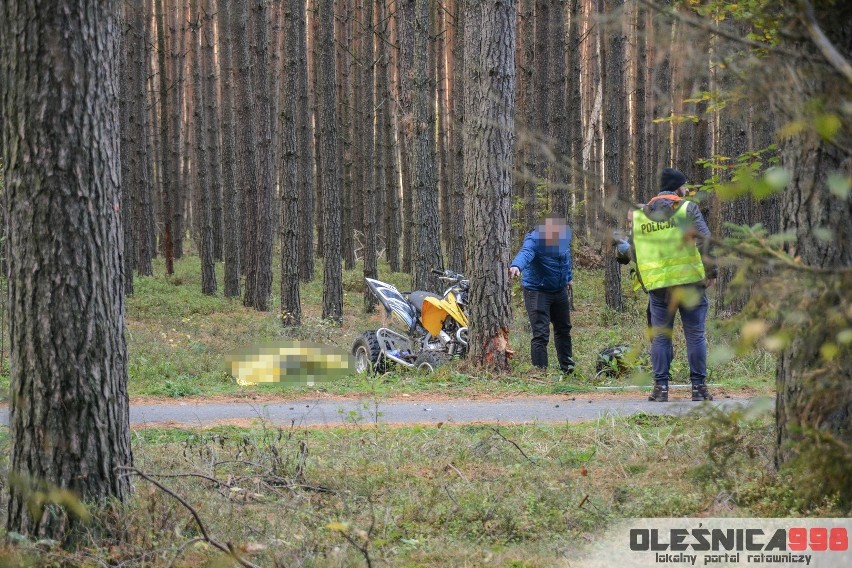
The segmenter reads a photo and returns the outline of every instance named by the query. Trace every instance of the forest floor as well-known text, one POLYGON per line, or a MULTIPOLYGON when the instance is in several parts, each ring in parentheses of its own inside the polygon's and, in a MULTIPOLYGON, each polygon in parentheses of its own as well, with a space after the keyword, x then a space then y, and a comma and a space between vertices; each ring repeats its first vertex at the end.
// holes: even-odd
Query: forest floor
MULTIPOLYGON (((345 426, 319 428, 223 425, 204 429, 175 427, 134 429, 132 436, 134 464, 190 504, 212 538, 233 544, 235 550, 258 565, 337 567, 365 565, 365 556, 376 566, 510 566, 518 568, 583 565, 576 560, 579 550, 617 520, 634 517, 728 517, 843 516, 832 500, 804 506, 795 481, 773 472, 774 420, 764 408, 719 412, 706 405, 708 412, 686 416, 608 415, 580 424, 460 424, 391 426, 353 420, 345 426)), ((232 564, 209 545, 192 541, 202 534, 187 508, 138 477, 128 504, 95 511, 75 551, 46 542, 19 542, 16 548, 0 548, 0 561, 10 565, 224 566, 232 564)), ((0 455, 8 455, 8 433, 0 429, 0 455)))
MULTIPOLYGON (((327 396, 401 398, 405 396, 476 399, 524 395, 552 395, 583 393, 609 397, 644 398, 644 392, 632 389, 622 392, 597 387, 651 386, 646 356, 633 373, 620 378, 594 377, 598 351, 621 343, 645 348, 645 295, 625 288, 626 312, 617 313, 604 307, 602 271, 577 269, 574 276, 573 347, 578 372, 567 378, 558 373, 552 341, 550 346, 551 374, 534 374, 529 355, 530 336, 519 283, 513 283, 512 297, 515 320, 510 341, 515 353, 512 372, 499 376, 462 372, 453 363, 428 376, 400 368, 379 376, 348 376, 310 386, 296 383, 245 387, 237 385, 225 363, 227 353, 276 339, 303 339, 347 349, 361 332, 382 326, 382 314, 364 314, 362 270, 344 271, 344 322, 339 328, 321 320, 322 281, 320 263, 315 280, 302 286, 303 326, 283 329, 278 318, 278 299, 274 297, 270 312, 260 313, 244 307, 239 299, 225 299, 221 293, 211 297, 200 292, 200 266, 197 256, 189 255, 175 263, 175 274, 166 278, 161 258, 154 261, 155 277, 134 278, 135 293, 127 301, 127 337, 129 349, 130 394, 135 404, 177 399, 244 400, 285 400, 327 396)), ((738 397, 773 394, 775 361, 771 354, 760 349, 738 351, 736 341, 741 321, 716 321, 708 316, 709 382, 718 385, 713 391, 738 397)), ((675 360, 672 367, 673 383, 688 384, 688 371, 680 323, 675 324, 675 360)), ((408 274, 390 272, 387 264, 381 264, 378 276, 404 290, 411 286, 408 274)), ((7 361, 0 375, 0 390, 8 386, 7 361)), ((279 272, 275 270, 273 292, 280 289, 279 272)), ((217 266, 220 285, 222 281, 222 264, 217 266)))

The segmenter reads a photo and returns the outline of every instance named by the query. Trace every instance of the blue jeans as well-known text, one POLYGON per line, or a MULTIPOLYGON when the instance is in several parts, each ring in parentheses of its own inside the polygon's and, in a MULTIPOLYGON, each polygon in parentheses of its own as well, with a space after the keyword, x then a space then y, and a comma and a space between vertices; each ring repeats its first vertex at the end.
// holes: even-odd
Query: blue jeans
POLYGON ((672 332, 675 314, 680 313, 684 331, 691 381, 695 383, 705 382, 706 376, 707 343, 705 335, 705 321, 709 305, 704 286, 690 286, 681 288, 692 288, 700 297, 697 304, 688 306, 672 297, 672 292, 680 287, 667 288, 649 291, 648 319, 654 334, 651 345, 651 359, 655 382, 667 382, 670 378, 670 368, 673 357, 672 332))

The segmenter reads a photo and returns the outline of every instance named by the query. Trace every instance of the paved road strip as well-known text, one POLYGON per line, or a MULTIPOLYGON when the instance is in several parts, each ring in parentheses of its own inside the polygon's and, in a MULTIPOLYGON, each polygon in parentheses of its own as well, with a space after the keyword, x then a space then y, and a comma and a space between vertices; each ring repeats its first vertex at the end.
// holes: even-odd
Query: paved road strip
MULTIPOLYGON (((707 403, 696 403, 686 400, 674 400, 668 403, 655 403, 644 400, 606 399, 585 400, 582 396, 570 397, 522 398, 481 401, 469 400, 416 401, 385 401, 366 398, 361 400, 343 399, 305 400, 269 403, 180 403, 130 406, 130 423, 139 426, 167 423, 173 426, 192 427, 207 427, 223 421, 263 419, 274 425, 319 426, 346 425, 354 422, 400 424, 495 422, 509 424, 540 422, 552 423, 589 421, 608 415, 622 416, 643 413, 659 415, 684 415, 708 404, 719 408, 728 409, 754 404, 757 399, 741 398, 724 399, 707 403)), ((0 423, 8 425, 8 409, 0 409, 0 423)))

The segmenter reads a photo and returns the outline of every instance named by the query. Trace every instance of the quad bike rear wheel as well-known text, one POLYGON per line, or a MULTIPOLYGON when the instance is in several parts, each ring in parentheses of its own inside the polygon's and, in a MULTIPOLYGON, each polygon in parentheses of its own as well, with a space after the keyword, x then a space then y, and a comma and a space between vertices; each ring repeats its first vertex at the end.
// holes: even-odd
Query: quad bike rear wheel
POLYGON ((443 364, 447 362, 448 358, 446 354, 434 351, 423 351, 416 359, 414 365, 418 372, 425 373, 430 373, 434 371, 443 364))
POLYGON ((352 345, 351 351, 355 361, 355 369, 356 373, 384 373, 387 369, 387 361, 382 354, 379 341, 374 331, 368 331, 356 338, 352 345))

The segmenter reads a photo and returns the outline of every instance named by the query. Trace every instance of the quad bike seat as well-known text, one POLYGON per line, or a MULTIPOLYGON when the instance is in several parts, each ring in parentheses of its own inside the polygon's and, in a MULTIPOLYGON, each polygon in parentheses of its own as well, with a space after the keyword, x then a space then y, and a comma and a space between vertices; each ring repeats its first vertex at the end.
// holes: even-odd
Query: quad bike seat
POLYGON ((426 298, 432 297, 440 299, 442 297, 440 295, 426 291, 413 291, 409 296, 409 302, 414 308, 418 319, 421 315, 422 306, 426 298))

